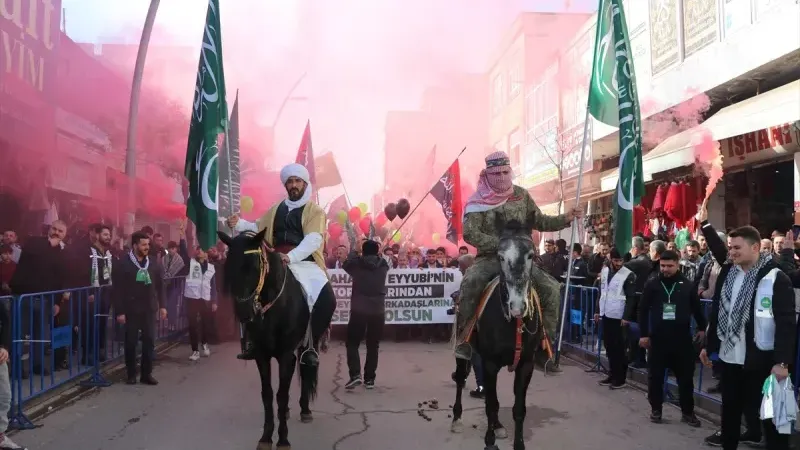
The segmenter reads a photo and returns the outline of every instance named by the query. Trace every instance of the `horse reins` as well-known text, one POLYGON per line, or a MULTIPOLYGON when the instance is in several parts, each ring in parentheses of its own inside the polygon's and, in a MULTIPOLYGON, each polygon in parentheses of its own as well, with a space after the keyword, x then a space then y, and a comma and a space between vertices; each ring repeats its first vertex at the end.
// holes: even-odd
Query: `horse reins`
POLYGON ((281 296, 284 290, 286 281, 288 268, 285 268, 283 279, 280 290, 276 296, 269 302, 262 306, 260 301, 260 295, 263 288, 269 267, 269 263, 267 258, 268 246, 264 242, 259 249, 249 250, 245 251, 244 254, 250 254, 257 253, 259 256, 259 281, 253 293, 245 298, 246 301, 251 298, 254 302, 254 309, 262 315, 266 313, 276 302, 281 296))

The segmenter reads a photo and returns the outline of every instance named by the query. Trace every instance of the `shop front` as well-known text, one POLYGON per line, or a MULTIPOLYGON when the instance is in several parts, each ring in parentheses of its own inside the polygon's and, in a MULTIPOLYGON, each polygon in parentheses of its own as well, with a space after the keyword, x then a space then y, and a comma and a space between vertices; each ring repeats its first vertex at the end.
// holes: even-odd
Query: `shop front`
POLYGON ((732 137, 720 142, 723 155, 724 182, 724 212, 724 225, 728 229, 749 225, 756 227, 764 236, 768 236, 775 230, 785 232, 795 223, 794 216, 796 199, 794 192, 797 188, 797 182, 794 177, 795 156, 800 149, 800 121, 763 129, 732 137), (792 184, 795 188, 789 189, 792 184))

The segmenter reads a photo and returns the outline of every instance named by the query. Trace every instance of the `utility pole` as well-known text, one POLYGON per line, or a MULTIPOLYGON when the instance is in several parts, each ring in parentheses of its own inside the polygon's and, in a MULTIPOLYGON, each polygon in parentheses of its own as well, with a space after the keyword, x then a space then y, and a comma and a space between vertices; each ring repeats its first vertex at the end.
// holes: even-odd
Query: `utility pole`
POLYGON ((137 55, 132 84, 128 123, 125 171, 128 178, 128 204, 129 210, 125 230, 127 234, 132 233, 135 225, 136 201, 136 133, 138 121, 138 112, 143 72, 150 40, 160 0, 151 0, 143 28, 137 55))

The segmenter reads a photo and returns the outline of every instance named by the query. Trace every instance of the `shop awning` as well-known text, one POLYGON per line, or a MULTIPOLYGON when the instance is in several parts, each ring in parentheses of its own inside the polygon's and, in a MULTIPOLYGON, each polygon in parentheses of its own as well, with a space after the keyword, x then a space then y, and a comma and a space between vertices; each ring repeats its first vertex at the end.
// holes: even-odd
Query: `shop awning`
MULTIPOLYGON (((676 134, 666 139, 643 157, 643 168, 645 182, 652 180, 653 174, 694 164, 694 146, 700 143, 706 133, 710 133, 712 139, 717 141, 735 136, 800 120, 800 80, 798 80, 722 109, 700 125, 676 134)), ((618 177, 618 170, 614 169, 603 174, 601 181, 602 192, 615 189, 618 177)))
MULTIPOLYGON (((657 146, 644 157, 645 161, 680 152, 691 154, 682 156, 693 156, 693 146, 701 141, 705 133, 710 133, 712 139, 717 141, 735 136, 800 120, 800 80, 798 80, 722 109, 700 125, 672 136, 657 146)), ((670 168, 649 172, 655 173, 684 165, 675 163, 670 168)), ((687 157, 675 158, 676 162, 687 160, 687 157)), ((645 167, 645 173, 649 170, 645 167)))

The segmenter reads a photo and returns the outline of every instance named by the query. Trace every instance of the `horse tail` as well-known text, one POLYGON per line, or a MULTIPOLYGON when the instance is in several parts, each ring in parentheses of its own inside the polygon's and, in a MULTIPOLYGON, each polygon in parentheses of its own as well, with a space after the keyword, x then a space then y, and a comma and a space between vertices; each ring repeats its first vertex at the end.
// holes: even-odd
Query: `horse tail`
POLYGON ((309 394, 311 402, 315 400, 317 395, 319 369, 319 365, 313 366, 297 362, 299 366, 300 382, 301 389, 309 394))

